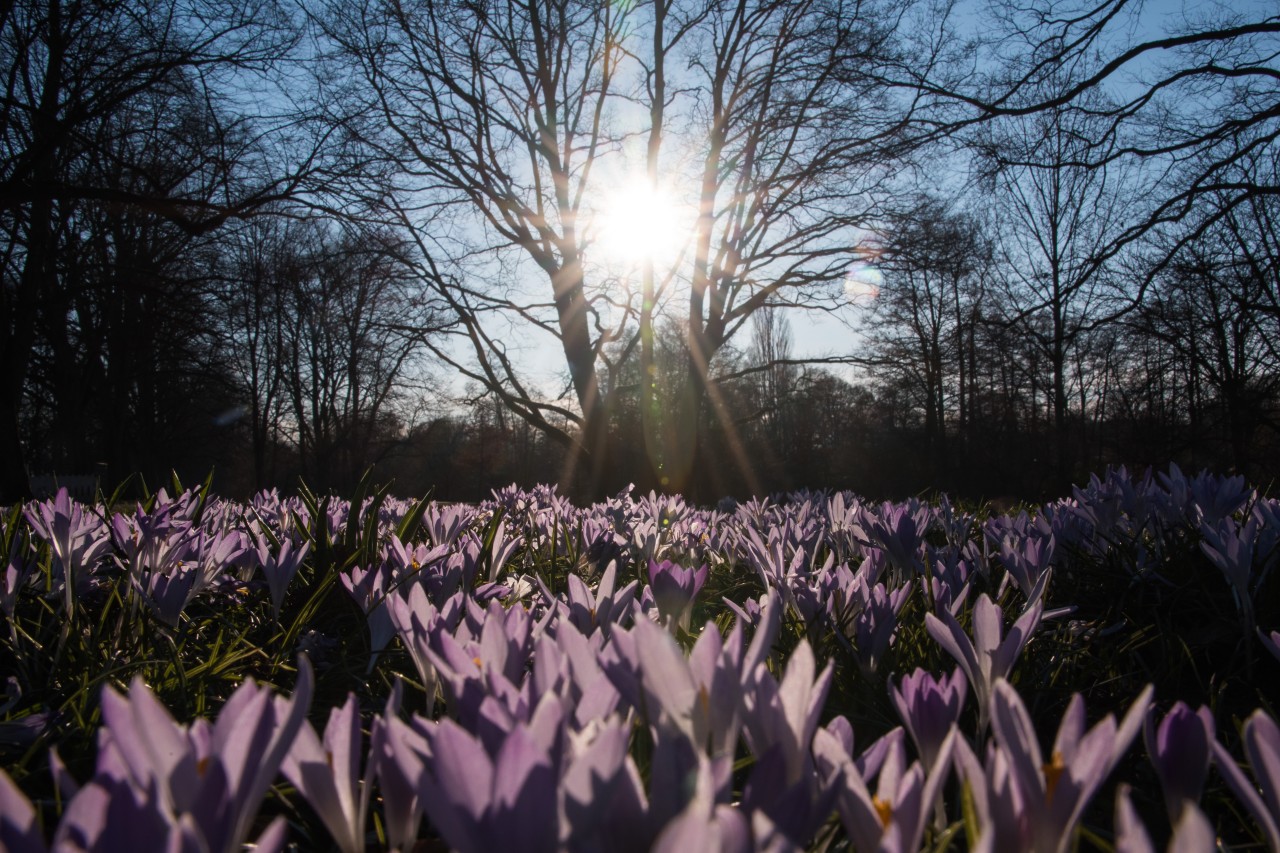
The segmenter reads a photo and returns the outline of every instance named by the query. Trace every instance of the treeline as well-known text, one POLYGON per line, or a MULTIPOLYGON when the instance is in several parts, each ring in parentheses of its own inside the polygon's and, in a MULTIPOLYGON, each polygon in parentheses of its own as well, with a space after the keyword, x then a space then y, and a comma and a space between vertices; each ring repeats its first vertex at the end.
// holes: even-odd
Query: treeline
POLYGON ((1051 495, 1107 464, 1207 466, 1268 483, 1280 470, 1280 166, 1276 16, 1264 9, 1152 22, 1120 0, 1069 17, 1011 3, 988 21, 963 14, 957 4, 660 0, 647 4, 326 3, 18 0, 0 6, 0 357, 0 502, 30 495, 33 476, 94 474, 107 486, 138 472, 151 484, 213 471, 224 494, 305 481, 317 488, 349 492, 367 469, 400 492, 472 500, 505 483, 561 482, 563 492, 592 497, 627 487, 678 490, 702 501, 802 487, 838 487, 886 497, 931 489, 975 497, 1051 495), (683 252, 636 261, 607 257, 595 226, 629 173, 679 198, 695 212, 683 252), (846 339, 819 353, 806 338, 816 315, 845 323, 846 339), (532 370, 547 352, 561 364, 558 377, 532 370))

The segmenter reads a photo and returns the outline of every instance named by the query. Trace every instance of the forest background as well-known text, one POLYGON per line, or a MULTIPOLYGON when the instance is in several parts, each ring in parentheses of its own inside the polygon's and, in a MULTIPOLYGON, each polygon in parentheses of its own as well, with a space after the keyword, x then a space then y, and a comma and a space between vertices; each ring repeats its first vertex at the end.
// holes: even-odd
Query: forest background
POLYGON ((635 487, 682 492, 701 502, 808 486, 892 497, 932 488, 967 497, 1044 497, 1110 464, 1208 467, 1266 485, 1280 471, 1280 19, 1271 5, 841 0, 461 1, 11 0, 0 4, 0 502, 24 498, 56 476, 92 475, 108 487, 136 472, 154 485, 174 472, 232 495, 297 482, 348 493, 366 470, 401 493, 474 501, 499 485, 552 482, 583 498, 635 487))

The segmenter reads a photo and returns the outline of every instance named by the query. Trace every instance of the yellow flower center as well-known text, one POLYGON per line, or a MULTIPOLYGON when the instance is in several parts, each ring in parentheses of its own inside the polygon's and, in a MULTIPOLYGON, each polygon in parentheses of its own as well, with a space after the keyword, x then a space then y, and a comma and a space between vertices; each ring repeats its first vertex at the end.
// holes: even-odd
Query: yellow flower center
POLYGON ((1055 750, 1049 762, 1043 765, 1043 770, 1046 782, 1046 801, 1051 803, 1059 779, 1065 769, 1065 765, 1062 754, 1055 750))
POLYGON ((877 796, 872 796, 872 802, 873 806, 884 828, 888 828, 893 819, 893 808, 891 803, 877 796))
POLYGON ((482 668, 482 662, 481 657, 477 656, 472 659, 478 669, 482 668))

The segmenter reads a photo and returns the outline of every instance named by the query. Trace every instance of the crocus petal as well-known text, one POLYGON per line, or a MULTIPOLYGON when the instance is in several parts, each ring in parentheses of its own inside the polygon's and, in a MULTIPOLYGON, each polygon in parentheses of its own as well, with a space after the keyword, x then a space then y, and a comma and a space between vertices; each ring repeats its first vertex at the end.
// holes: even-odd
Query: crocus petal
MULTIPOLYGON (((493 787, 493 764, 480 742, 451 720, 443 719, 430 730, 431 758, 435 767, 434 773, 442 782, 452 805, 460 808, 473 818, 480 818, 488 808, 493 787)), ((426 802, 429 814, 435 819, 431 804, 426 802)))
POLYGON ((1130 787, 1126 784, 1122 784, 1118 787, 1115 814, 1115 853, 1154 853, 1154 847, 1150 837, 1132 804, 1129 794, 1130 787))
POLYGON ((963 631, 955 617, 944 608, 941 617, 929 612, 925 616, 926 632, 954 658, 966 675, 970 684, 974 687, 975 697, 982 706, 986 705, 989 685, 979 664, 973 643, 963 631))
POLYGON ((44 842, 35 819, 34 808, 28 799, 13 782, 4 770, 0 768, 0 846, 7 850, 20 851, 42 851, 46 849, 44 842))
POLYGON ((687 661, 670 635, 646 620, 639 620, 633 629, 646 694, 656 701, 658 708, 650 708, 648 712, 664 711, 692 739, 694 734, 690 715, 698 696, 698 689, 691 676, 687 661))
POLYGON ((1273 816, 1269 814, 1266 806, 1253 784, 1237 764, 1230 752, 1215 740, 1212 746, 1216 765, 1220 774, 1236 796, 1248 810, 1269 840, 1272 851, 1280 850, 1280 827, 1273 816))
POLYGON ((1264 710, 1258 709, 1246 721, 1243 732, 1244 748, 1263 799, 1273 819, 1280 821, 1280 728, 1264 710))
POLYGON ((539 851, 554 849, 558 834, 556 818, 557 778, 545 744, 540 743, 525 727, 516 727, 507 736, 499 752, 494 768, 492 802, 502 825, 489 827, 495 832, 494 839, 509 836, 508 849, 539 851))
POLYGON ((1014 775, 1029 803, 1046 803, 1046 792, 1042 769, 1044 763, 1034 727, 1020 697, 1012 686, 1003 680, 997 680, 993 688, 991 722, 994 734, 1009 757, 1014 775))

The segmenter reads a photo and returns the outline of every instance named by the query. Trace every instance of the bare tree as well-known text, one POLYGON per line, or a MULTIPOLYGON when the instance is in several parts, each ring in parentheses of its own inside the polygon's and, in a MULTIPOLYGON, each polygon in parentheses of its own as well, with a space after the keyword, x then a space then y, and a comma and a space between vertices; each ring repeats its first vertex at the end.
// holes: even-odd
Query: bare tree
MULTIPOLYGON (((1006 320, 1037 344, 1047 371, 1058 477, 1066 483, 1075 460, 1068 418, 1075 389, 1071 384, 1073 359, 1092 334, 1132 308, 1138 292, 1118 273, 1114 245, 1140 212, 1142 196, 1121 160, 1088 166, 1082 160, 1094 146, 1098 122, 1084 113, 1058 109, 998 122, 984 128, 983 143, 991 167, 991 197, 1000 227, 999 248, 1007 291, 1006 320)), ((1097 97, 1092 102, 1102 111, 1108 104, 1097 97)))
MULTIPOLYGON (((1192 221, 1195 227, 1178 230, 1179 243, 1167 243, 1166 263, 1180 246, 1196 239, 1217 218, 1257 196, 1280 193, 1274 174, 1253 172, 1247 165, 1274 148, 1280 128, 1280 88, 1275 59, 1280 42, 1280 17, 1268 3, 1188 4, 1177 14, 1134 0, 1106 0, 1096 3, 1073 0, 1040 0, 1030 3, 996 3, 984 51, 986 70, 960 83, 928 79, 932 70, 903 69, 889 81, 956 105, 954 117, 940 132, 983 124, 994 118, 1025 117, 1048 112, 1073 114, 1088 123, 1089 133, 1071 153, 1072 167, 1103 167, 1123 162, 1139 164, 1151 196, 1095 254, 1098 266, 1170 223, 1192 221), (1208 218, 1199 217, 1201 198, 1214 197, 1208 218)), ((1153 280, 1161 268, 1152 268, 1140 287, 1153 280)))
POLYGON ((587 0, 509 4, 365 1, 330 5, 323 26, 369 97, 347 110, 352 119, 372 118, 387 130, 375 138, 376 153, 409 175, 395 214, 422 245, 421 270, 440 303, 454 312, 465 351, 440 345, 437 354, 496 395, 518 416, 574 448, 592 483, 606 462, 611 388, 621 388, 611 344, 620 340, 619 359, 640 348, 643 376, 653 367, 652 331, 661 313, 677 313, 687 329, 686 369, 662 430, 654 422, 656 391, 650 381, 640 383, 647 440, 672 489, 686 488, 709 417, 718 417, 712 359, 767 304, 835 310, 843 299, 842 285, 863 233, 881 211, 887 185, 914 143, 915 103, 895 99, 879 84, 883 64, 903 62, 907 7, 878 0, 781 2, 750 0, 664 0, 641 7, 587 0), (620 270, 594 241, 611 194, 634 176, 665 188, 691 210, 686 248, 677 260, 650 257, 636 269, 620 270), (553 337, 565 362, 569 400, 543 393, 523 368, 511 337, 520 328, 553 337), (554 418, 567 418, 574 430, 559 431, 554 418))
POLYGON ((290 287, 281 298, 279 350, 274 356, 281 391, 286 402, 282 425, 299 452, 304 476, 316 486, 352 489, 363 471, 389 449, 399 430, 397 407, 424 341, 432 332, 431 317, 414 294, 397 255, 401 248, 390 234, 365 231, 332 231, 321 225, 292 232, 301 273, 287 277, 290 287))
POLYGON ((1280 404, 1280 316, 1272 310, 1280 282, 1280 269, 1272 260, 1278 236, 1275 230, 1276 199, 1264 197, 1247 206, 1234 205, 1229 195, 1220 201, 1231 208, 1193 243, 1184 244, 1156 282, 1140 313, 1131 324, 1133 332, 1158 340, 1171 357, 1178 359, 1184 387, 1169 390, 1185 398, 1197 445, 1225 447, 1226 453, 1213 453, 1207 458, 1252 476, 1273 476, 1276 471, 1256 458, 1262 432, 1280 431, 1277 409, 1280 404))
POLYGON ((923 412, 923 429, 929 467, 941 479, 953 465, 948 422, 954 423, 957 438, 966 437, 970 423, 977 353, 975 343, 976 326, 984 308, 986 279, 990 272, 991 248, 974 218, 941 199, 925 196, 914 208, 891 220, 877 262, 883 281, 867 308, 862 330, 865 349, 858 361, 882 375, 894 374, 917 399, 923 412))
MULTIPOLYGON (((38 348, 62 344, 39 339, 40 328, 54 329, 80 288, 62 260, 80 237, 74 222, 95 205, 165 220, 188 234, 200 234, 294 192, 307 166, 285 165, 275 158, 246 102, 233 95, 252 78, 264 82, 297 38, 285 9, 271 0, 248 2, 145 0, 138 2, 15 0, 0 7, 0 66, 4 70, 0 108, 0 232, 4 239, 0 321, 0 360, 5 365, 0 393, 0 498, 7 501, 27 494, 26 450, 18 421, 30 387, 32 360, 38 348)), ((287 148, 281 136, 274 154, 287 148)))

